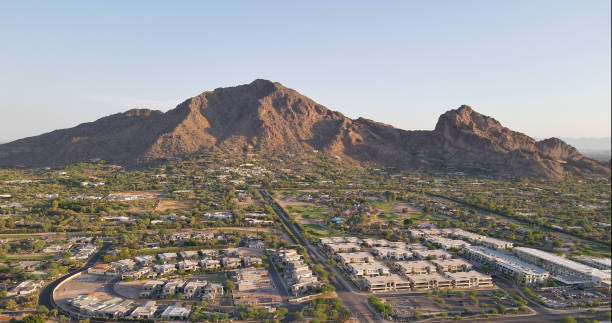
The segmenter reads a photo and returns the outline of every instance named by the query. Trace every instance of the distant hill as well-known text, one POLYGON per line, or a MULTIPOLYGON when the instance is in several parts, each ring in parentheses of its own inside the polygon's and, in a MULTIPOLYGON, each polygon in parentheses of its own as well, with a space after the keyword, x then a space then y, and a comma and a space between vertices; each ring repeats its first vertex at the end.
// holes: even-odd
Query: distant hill
POLYGON ((569 174, 598 174, 609 176, 610 168, 584 156, 578 150, 559 139, 551 138, 539 141, 504 127, 495 119, 483 115, 464 105, 441 115, 433 131, 407 131, 363 118, 351 119, 338 112, 330 110, 296 91, 266 80, 255 80, 250 84, 208 91, 187 100, 168 112, 136 109, 102 118, 96 121, 0 145, 0 165, 7 166, 21 165, 31 167, 61 165, 97 157, 128 166, 137 166, 161 159, 192 154, 204 149, 251 149, 263 155, 309 152, 316 149, 329 154, 336 155, 355 165, 383 165, 415 170, 435 169, 452 167, 458 169, 483 169, 500 174, 523 176, 560 177, 569 174))
POLYGON ((607 151, 611 150, 612 144, 612 137, 596 138, 576 138, 562 137, 561 139, 567 143, 575 147, 580 151, 587 150, 598 150, 603 151, 607 150, 607 151))

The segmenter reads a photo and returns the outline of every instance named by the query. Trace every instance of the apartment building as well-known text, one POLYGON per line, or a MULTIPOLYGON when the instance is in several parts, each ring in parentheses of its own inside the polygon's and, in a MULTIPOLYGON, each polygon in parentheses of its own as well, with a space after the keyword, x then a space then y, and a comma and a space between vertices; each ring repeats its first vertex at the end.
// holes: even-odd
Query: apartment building
POLYGON ((388 268, 381 262, 377 261, 373 261, 368 263, 352 263, 347 265, 348 271, 353 275, 357 277, 374 276, 381 276, 390 274, 389 268, 388 268))
POLYGON ((609 271, 603 271, 544 251, 531 248, 519 247, 512 249, 516 256, 523 260, 546 269, 555 275, 555 279, 567 284, 584 284, 601 285, 609 287, 611 282, 611 275, 609 271))
POLYGON ((471 245, 469 243, 463 240, 451 239, 439 236, 435 236, 429 235, 425 237, 425 239, 435 245, 440 247, 445 250, 456 249, 462 249, 466 247, 468 247, 471 245))
POLYGON ((489 237, 474 233, 459 229, 455 229, 451 235, 458 238, 469 241, 469 242, 482 245, 488 248, 496 250, 509 249, 513 248, 513 243, 503 240, 495 238, 489 237))
POLYGON ((366 252, 354 252, 352 253, 339 253, 336 255, 340 261, 340 263, 346 266, 347 264, 354 263, 366 263, 374 260, 374 258, 370 253, 366 252))
POLYGON ((462 259, 437 259, 429 261, 435 265, 437 271, 441 273, 446 272, 463 272, 472 270, 473 266, 468 262, 462 259))
POLYGON ((395 274, 391 274, 387 276, 381 276, 369 277, 367 276, 362 279, 362 285, 365 290, 375 293, 376 292, 401 291, 408 291, 411 287, 411 283, 407 280, 400 276, 395 274))
POLYGON ((410 274, 415 275, 426 274, 431 273, 436 271, 435 265, 428 261, 422 260, 417 260, 413 261, 400 261, 393 263, 402 273, 406 275, 410 274))
POLYGON ((448 272, 443 275, 449 277, 452 281, 454 288, 477 288, 492 287, 493 285, 492 277, 473 270, 462 272, 448 272))
POLYGON ((612 259, 608 258, 600 258, 587 256, 581 255, 583 256, 579 256, 575 257, 576 260, 594 268, 602 270, 611 270, 612 268, 612 259))
POLYGON ((488 248, 480 246, 472 246, 465 249, 464 252, 465 257, 469 258, 481 263, 489 263, 493 269, 524 284, 535 284, 547 280, 550 275, 548 271, 537 266, 527 263, 516 258, 488 248))
POLYGON ((399 260, 399 261, 404 260, 408 260, 413 258, 413 254, 408 248, 404 247, 397 248, 387 247, 373 247, 373 251, 376 255, 378 257, 382 259, 399 260))
POLYGON ((413 250, 413 252, 416 258, 424 260, 425 259, 451 259, 453 255, 446 251, 440 249, 436 249, 434 250, 413 250))
POLYGON ((450 288, 452 287, 452 279, 446 276, 444 276, 438 273, 434 272, 434 273, 418 275, 406 275, 411 284, 412 290, 420 290, 450 288))

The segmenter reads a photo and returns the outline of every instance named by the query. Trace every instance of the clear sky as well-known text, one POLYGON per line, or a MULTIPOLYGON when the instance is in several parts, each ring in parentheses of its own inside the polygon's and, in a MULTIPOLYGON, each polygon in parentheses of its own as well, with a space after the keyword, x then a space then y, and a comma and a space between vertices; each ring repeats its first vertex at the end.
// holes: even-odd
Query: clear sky
POLYGON ((147 1, 1 1, 0 9, 0 142, 71 126, 135 107, 168 110, 187 98, 218 87, 248 83, 259 77, 276 81, 352 118, 360 116, 391 124, 402 129, 433 129, 439 114, 467 103, 477 111, 494 117, 506 126, 535 137, 609 137, 611 130, 611 21, 609 0, 447 1, 147 1))

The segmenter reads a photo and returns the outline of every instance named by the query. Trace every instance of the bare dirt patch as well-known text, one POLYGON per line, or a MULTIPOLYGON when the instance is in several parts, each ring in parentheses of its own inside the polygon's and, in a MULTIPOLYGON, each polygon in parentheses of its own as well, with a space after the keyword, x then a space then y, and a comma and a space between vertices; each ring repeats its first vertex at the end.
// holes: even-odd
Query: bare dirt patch
POLYGON ((155 211, 162 211, 171 210, 175 209, 190 210, 194 202, 191 200, 184 200, 164 199, 160 199, 155 208, 155 211))
POLYGON ((113 286, 115 292, 125 298, 132 299, 139 299, 139 295, 143 288, 143 285, 148 281, 144 280, 145 281, 122 281, 118 283, 113 286))
POLYGON ((54 296, 55 301, 62 304, 66 302, 70 298, 85 294, 96 293, 96 296, 100 295, 103 296, 110 296, 105 291, 105 285, 114 277, 108 277, 104 276, 83 274, 65 283, 60 287, 56 289, 54 296))

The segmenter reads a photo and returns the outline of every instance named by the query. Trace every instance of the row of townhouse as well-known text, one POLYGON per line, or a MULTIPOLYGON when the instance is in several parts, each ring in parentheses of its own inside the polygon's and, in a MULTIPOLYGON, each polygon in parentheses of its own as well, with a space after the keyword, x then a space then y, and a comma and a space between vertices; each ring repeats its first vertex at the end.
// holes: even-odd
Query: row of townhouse
POLYGON ((391 274, 361 277, 362 285, 366 291, 374 292, 407 291, 411 290, 414 291, 443 288, 487 288, 493 286, 492 277, 473 270, 468 271, 446 272, 440 273, 435 271, 417 274, 406 274, 402 276, 395 274, 391 274))
POLYGON ((275 263, 283 266, 283 275, 288 284, 293 295, 300 295, 321 285, 319 281, 310 268, 303 260, 301 255, 299 255, 295 249, 281 249, 274 251, 270 251, 272 259, 275 263))
POLYGON ((86 260, 92 255, 96 252, 97 248, 94 244, 88 243, 80 246, 79 246, 74 254, 71 258, 71 259, 78 260, 86 260))
POLYGON ((468 246, 463 245, 457 241, 452 241, 440 239, 436 239, 436 237, 451 237, 467 241, 473 244, 483 245, 484 246, 496 250, 509 249, 513 249, 513 243, 511 242, 470 232, 460 229, 452 228, 454 229, 438 229, 435 228, 431 229, 420 229, 410 230, 410 236, 414 239, 425 239, 442 246, 445 245, 449 247, 444 249, 450 249, 455 248, 460 249, 468 246))
POLYGON ((319 243, 327 250, 332 253, 360 251, 361 249, 361 244, 364 242, 360 239, 355 237, 325 237, 319 239, 319 243))
POLYGON ((231 248, 223 250, 225 257, 220 257, 218 250, 214 250, 208 249, 196 251, 183 251, 179 253, 160 253, 155 256, 149 255, 141 256, 115 261, 108 264, 98 264, 88 269, 88 274, 103 275, 121 275, 123 279, 140 279, 143 277, 152 278, 158 275, 163 275, 172 273, 178 270, 193 271, 201 269, 209 271, 225 268, 230 269, 253 266, 262 264, 262 259, 257 257, 250 256, 246 257, 241 256, 239 249, 231 248), (157 258, 160 264, 153 264, 157 258))
POLYGON ((414 256, 413 252, 405 246, 400 247, 373 247, 372 250, 374 254, 378 257, 382 259, 397 260, 405 260, 412 259, 414 256))
POLYGON ((171 298, 176 294, 181 293, 183 299, 213 300, 217 297, 223 294, 224 290, 222 285, 205 281, 193 280, 188 281, 181 279, 174 279, 169 281, 161 280, 150 280, 145 283, 140 294, 140 298, 157 298, 166 299, 171 298))
POLYGON ((472 246, 464 249, 464 256, 475 261, 482 263, 488 263, 492 268, 494 270, 500 273, 516 280, 517 282, 525 284, 533 284, 545 281, 549 278, 550 274, 547 270, 520 260, 521 259, 516 258, 495 250, 480 246, 472 246))
POLYGON ((455 249, 460 250, 469 246, 471 244, 463 240, 453 239, 440 236, 436 235, 425 235, 424 239, 433 244, 445 250, 455 249))
POLYGON ((204 241, 208 241, 216 239, 216 237, 214 233, 208 232, 178 232, 170 235, 168 238, 171 241, 180 241, 188 239, 194 239, 204 241))
POLYGON ((108 319, 127 318, 139 320, 151 320, 157 318, 169 321, 184 321, 190 318, 191 309, 186 307, 180 306, 179 304, 169 305, 162 311, 155 301, 147 301, 139 305, 135 305, 133 301, 115 297, 105 299, 101 299, 94 295, 81 295, 68 300, 68 304, 81 315, 92 317, 103 317, 108 319))
POLYGON ((437 272, 441 273, 448 272, 463 272, 472 270, 473 266, 464 260, 455 258, 456 259, 437 259, 428 261, 424 260, 404 261, 395 262, 394 265, 403 275, 411 275, 428 274, 437 272))
POLYGON ((447 272, 441 273, 435 272, 426 274, 410 275, 405 275, 410 283, 412 290, 442 289, 443 288, 485 288, 492 287, 493 285, 492 277, 473 270, 468 271, 454 272, 447 272))

